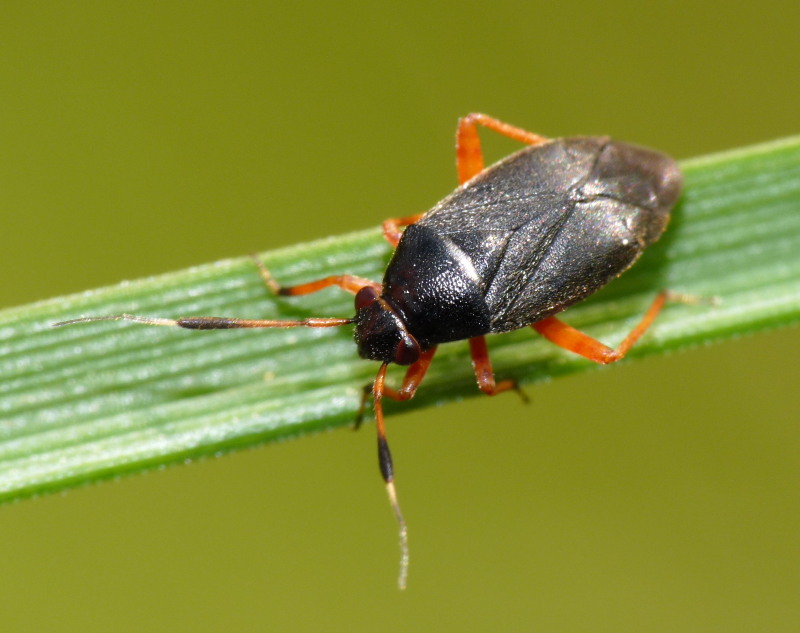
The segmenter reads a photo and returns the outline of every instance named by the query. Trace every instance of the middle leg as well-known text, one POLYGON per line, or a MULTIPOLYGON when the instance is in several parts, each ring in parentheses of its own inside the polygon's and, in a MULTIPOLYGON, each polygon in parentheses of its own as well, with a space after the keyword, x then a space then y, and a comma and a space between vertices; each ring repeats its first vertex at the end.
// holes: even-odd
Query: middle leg
POLYGON ((480 336, 469 339, 473 367, 478 385, 481 391, 489 395, 493 396, 508 390, 515 390, 526 403, 528 400, 527 395, 521 390, 516 381, 510 379, 499 382, 496 382, 494 374, 488 354, 488 350, 484 336, 480 336))

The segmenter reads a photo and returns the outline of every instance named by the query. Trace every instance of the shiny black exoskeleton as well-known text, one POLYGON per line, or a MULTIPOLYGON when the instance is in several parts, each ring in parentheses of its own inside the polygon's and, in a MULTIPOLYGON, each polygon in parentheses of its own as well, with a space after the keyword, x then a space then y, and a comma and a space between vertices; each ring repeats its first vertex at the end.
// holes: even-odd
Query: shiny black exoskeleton
POLYGON ((629 268, 647 246, 657 240, 667 225, 671 209, 681 192, 682 176, 676 163, 664 154, 601 137, 579 137, 554 140, 519 151, 477 175, 455 191, 405 231, 384 275, 381 295, 371 288, 364 288, 356 295, 356 335, 360 357, 405 365, 415 362, 420 353, 440 343, 521 328, 555 314, 588 296, 629 268))

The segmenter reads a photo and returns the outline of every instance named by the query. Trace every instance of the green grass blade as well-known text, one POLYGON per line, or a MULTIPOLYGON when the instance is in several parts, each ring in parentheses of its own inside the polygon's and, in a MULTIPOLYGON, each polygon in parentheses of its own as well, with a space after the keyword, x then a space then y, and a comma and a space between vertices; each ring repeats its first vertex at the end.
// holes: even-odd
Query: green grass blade
MULTIPOLYGON (((363 385, 371 380, 378 365, 358 359, 350 329, 200 332, 107 321, 53 329, 50 323, 82 316, 127 313, 167 317, 208 315, 274 319, 352 315, 352 297, 334 289, 299 298, 274 298, 266 291, 251 261, 244 257, 0 312, 0 501, 21 498, 183 460, 352 423, 363 385)), ((800 141, 799 137, 685 162, 686 190, 667 233, 632 270, 588 301, 571 309, 565 320, 610 343, 617 343, 639 318, 659 288, 722 298, 719 307, 670 305, 629 357, 660 353, 794 323, 800 318, 800 141)), ((264 261, 280 282, 290 284, 344 271, 378 280, 391 252, 377 228, 264 254, 264 261)), ((492 358, 499 377, 515 377, 525 384, 595 367, 591 362, 572 356, 526 330, 490 338, 492 358)), ((413 402, 387 405, 389 413, 477 394, 465 343, 442 346, 422 389, 413 402)))

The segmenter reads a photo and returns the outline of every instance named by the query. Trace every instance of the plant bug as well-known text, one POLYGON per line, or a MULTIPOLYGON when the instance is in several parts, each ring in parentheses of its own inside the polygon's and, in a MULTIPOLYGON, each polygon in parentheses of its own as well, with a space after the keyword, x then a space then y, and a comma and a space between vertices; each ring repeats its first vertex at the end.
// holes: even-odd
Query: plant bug
POLYGON ((495 381, 484 336, 529 326, 554 343, 597 363, 607 364, 622 359, 653 321, 670 295, 660 291, 641 320, 616 349, 611 348, 560 321, 555 315, 590 295, 628 269, 663 232, 683 184, 677 163, 663 154, 601 137, 546 138, 475 112, 459 120, 456 138, 456 161, 460 187, 426 213, 384 221, 382 233, 395 250, 381 283, 346 274, 333 276, 290 287, 280 286, 260 261, 256 262, 265 284, 277 295, 305 295, 334 285, 355 295, 354 318, 312 318, 296 321, 210 317, 158 318, 125 314, 82 318, 55 324, 62 325, 101 320, 128 320, 146 324, 197 329, 354 326, 359 356, 382 363, 371 386, 377 431, 379 466, 400 531, 401 560, 398 584, 404 589, 408 570, 407 528, 397 499, 392 459, 386 435, 381 399, 409 400, 416 393, 440 343, 468 339, 478 387, 489 396, 517 388, 515 380, 495 381), (479 125, 526 144, 525 148, 485 169, 478 131, 479 125), (384 385, 389 363, 409 366, 399 390, 384 385))

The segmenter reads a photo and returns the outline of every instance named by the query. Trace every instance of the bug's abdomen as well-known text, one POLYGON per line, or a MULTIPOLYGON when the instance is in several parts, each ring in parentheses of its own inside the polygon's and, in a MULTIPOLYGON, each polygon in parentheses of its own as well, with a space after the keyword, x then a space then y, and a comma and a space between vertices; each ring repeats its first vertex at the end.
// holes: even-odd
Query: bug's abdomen
POLYGON ((484 297, 483 283, 472 259, 451 240, 421 226, 413 225, 407 228, 385 272, 382 295, 401 316, 409 331, 424 350, 441 343, 473 337, 490 332, 490 313, 484 297))

